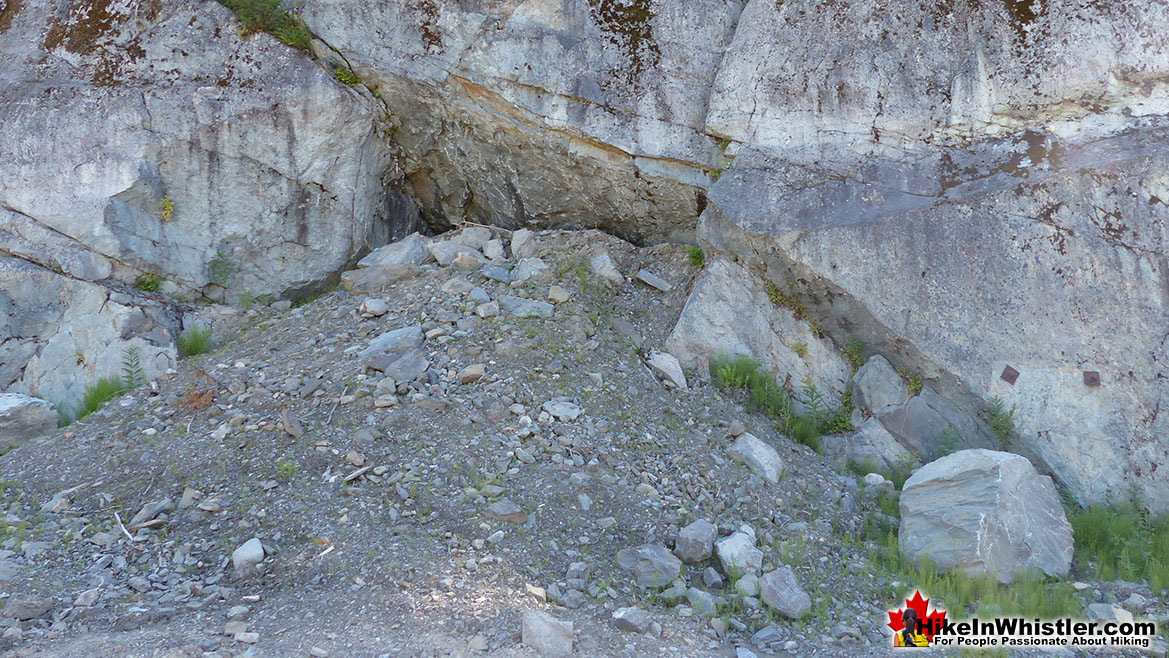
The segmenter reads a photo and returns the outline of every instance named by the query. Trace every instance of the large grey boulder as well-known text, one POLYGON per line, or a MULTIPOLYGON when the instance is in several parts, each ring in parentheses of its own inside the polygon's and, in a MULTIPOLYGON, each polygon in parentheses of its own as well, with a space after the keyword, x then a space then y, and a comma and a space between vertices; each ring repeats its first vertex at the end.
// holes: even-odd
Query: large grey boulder
POLYGON ((930 386, 923 386, 921 393, 898 405, 886 406, 877 417, 880 423, 897 442, 923 460, 928 461, 941 455, 948 439, 958 440, 960 447, 1006 447, 993 445, 985 430, 978 421, 957 405, 938 394, 930 386))
POLYGON ((793 570, 785 565, 765 574, 758 579, 761 600, 768 606, 786 617, 793 619, 798 619, 807 614, 811 607, 811 601, 809 596, 797 582, 793 570))
POLYGON ((752 472, 770 484, 776 484, 783 471, 783 462, 776 450, 765 442, 749 433, 744 433, 735 440, 729 451, 730 456, 736 461, 746 464, 752 472))
POLYGON ((367 255, 358 262, 359 267, 369 267, 381 265, 420 265, 426 261, 430 255, 426 238, 416 232, 400 240, 378 248, 367 255))
POLYGON ((525 610, 522 616, 521 638, 524 645, 532 650, 541 658, 567 658, 573 654, 573 623, 558 620, 544 612, 536 610, 525 610))
POLYGON ((743 525, 731 535, 716 542, 715 551, 724 570, 729 575, 757 575, 760 571, 762 566, 763 554, 756 546, 757 539, 753 528, 747 525, 743 525))
POLYGON ((0 394, 0 451, 5 451, 47 434, 57 427, 58 417, 52 406, 43 400, 20 394, 0 394))
POLYGON ((618 566, 633 573, 637 586, 643 588, 661 588, 668 585, 679 576, 682 562, 664 546, 659 544, 645 544, 628 548, 619 551, 616 557, 618 566))
POLYGON ((905 482, 900 498, 899 547, 909 559, 917 561, 927 557, 942 570, 957 569, 971 575, 987 574, 1003 583, 1010 583, 1022 571, 1035 571, 1049 577, 1061 577, 1067 574, 1073 551, 1072 531, 1051 478, 1038 474, 1027 458, 1008 453, 981 449, 961 451, 925 465, 905 482))
POLYGON ((850 462, 863 466, 867 465, 876 471, 887 472, 913 464, 918 459, 901 445, 876 418, 870 418, 865 421, 850 435, 835 437, 822 437, 825 453, 835 458, 839 464, 846 465, 850 462))
POLYGON ((718 535, 717 526, 704 519, 699 519, 684 527, 680 530, 676 539, 674 553, 684 562, 690 564, 698 563, 711 557, 714 542, 718 535))

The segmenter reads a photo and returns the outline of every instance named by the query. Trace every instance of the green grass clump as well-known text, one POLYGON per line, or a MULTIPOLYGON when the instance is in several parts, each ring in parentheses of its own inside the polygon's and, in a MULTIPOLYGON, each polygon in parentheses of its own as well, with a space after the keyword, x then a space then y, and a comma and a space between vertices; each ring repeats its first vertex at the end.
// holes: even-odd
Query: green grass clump
POLYGON ((843 349, 843 354, 850 365, 852 374, 855 374, 858 369, 863 365, 862 354, 864 346, 862 342, 854 338, 849 338, 846 342, 843 349))
POLYGON ((135 286, 138 290, 146 292, 157 292, 159 289, 162 281, 160 277, 152 273, 147 272, 139 276, 135 282, 135 286))
POLYGON ((362 83, 360 79, 350 68, 339 66, 334 70, 334 77, 340 82, 349 86, 356 86, 362 83))
POLYGON ((166 195, 160 200, 161 217, 162 221, 166 222, 171 220, 175 206, 174 200, 168 195, 166 195))
POLYGON ((194 326, 184 330, 177 337, 177 344, 179 352, 181 356, 188 357, 204 353, 209 350, 211 343, 211 332, 210 328, 194 326))
POLYGON ((705 265, 705 257, 702 248, 696 245, 690 245, 686 247, 689 263, 694 267, 698 269, 703 269, 705 265))
MULTIPOLYGON (((870 546, 869 559, 877 571, 894 574, 903 584, 903 588, 911 591, 917 589, 931 599, 931 604, 963 617, 974 616, 985 618, 993 615, 1006 616, 1020 615, 1030 618, 1053 618, 1078 615, 1083 609, 1079 597, 1069 583, 1047 580, 1033 573, 1019 574, 1013 584, 1002 585, 990 576, 969 576, 959 571, 941 572, 927 557, 914 564, 899 552, 896 533, 890 530, 876 546, 870 546)), ((899 596, 904 592, 889 592, 893 596, 899 596)))
POLYGON ((303 51, 309 51, 312 37, 302 20, 286 11, 283 0, 219 0, 222 4, 233 11, 242 24, 241 36, 262 32, 267 32, 285 44, 303 51))
POLYGON ((779 386, 769 374, 762 370, 759 363, 746 354, 732 357, 722 356, 711 359, 710 372, 717 386, 731 390, 744 390, 749 394, 751 407, 774 421, 777 429, 797 442, 806 445, 819 452, 821 448, 820 435, 852 429, 849 420, 852 407, 846 403, 838 407, 830 407, 812 382, 805 381, 798 395, 805 410, 803 414, 796 414, 793 407, 793 396, 788 390, 779 386))
POLYGON ((915 373, 907 369, 899 368, 895 370, 899 376, 904 380, 911 395, 917 395, 921 393, 923 385, 919 376, 915 373))
POLYGON ((1169 515, 1151 515, 1132 500, 1112 505, 1096 504, 1068 515, 1074 534, 1077 568, 1102 580, 1147 581, 1154 595, 1158 595, 1163 588, 1169 587, 1169 515))
POLYGON ((92 384, 86 387, 81 400, 75 408, 73 420, 79 420, 95 411, 105 402, 125 392, 126 388, 119 376, 115 375, 110 377, 102 377, 92 384))

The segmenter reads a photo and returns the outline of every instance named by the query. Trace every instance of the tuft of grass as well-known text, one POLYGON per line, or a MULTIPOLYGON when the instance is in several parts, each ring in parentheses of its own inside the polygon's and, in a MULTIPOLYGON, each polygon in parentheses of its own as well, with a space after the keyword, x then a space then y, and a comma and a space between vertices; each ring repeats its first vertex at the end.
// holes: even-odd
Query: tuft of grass
POLYGON ((86 387, 82 397, 74 411, 73 420, 79 420, 94 412, 105 402, 123 393, 127 390, 119 376, 115 375, 108 377, 103 377, 86 387))
POLYGON ((915 373, 907 369, 899 368, 895 370, 899 376, 904 380, 911 395, 917 395, 921 393, 923 385, 919 376, 915 373))
POLYGON ((1139 582, 1146 579, 1154 595, 1159 595, 1162 589, 1169 587, 1169 516, 1151 514, 1132 500, 1115 504, 1096 504, 1068 515, 1074 534, 1077 569, 1104 581, 1121 580, 1139 582))
POLYGON ((162 221, 166 222, 171 220, 175 206, 174 200, 168 195, 166 195, 160 200, 161 217, 162 221))
POLYGON ((848 338, 842 351, 851 368, 851 374, 855 374, 858 369, 863 365, 862 354, 864 347, 862 342, 854 338, 848 338))
POLYGON ((178 336, 176 341, 180 355, 186 357, 194 356, 208 351, 211 344, 211 332, 210 328, 194 326, 182 331, 178 336))
POLYGON ((987 412, 991 429, 1000 447, 1005 450, 1009 447, 1014 433, 1013 420, 1016 408, 1013 404, 1008 411, 1004 401, 996 395, 991 400, 987 412))
POLYGON ((711 359, 710 372, 717 386, 725 389, 746 391, 749 395, 751 407, 774 421, 778 430, 794 440, 819 452, 821 448, 820 435, 850 429, 851 406, 847 404, 834 408, 828 405, 825 398, 811 381, 805 381, 798 397, 805 407, 805 414, 799 415, 794 412, 792 395, 761 368, 759 363, 746 354, 732 357, 722 356, 711 359))
POLYGON ((233 11, 242 24, 241 36, 262 32, 267 32, 289 46, 306 52, 310 50, 312 36, 301 19, 287 11, 283 0, 219 0, 222 4, 233 11))
POLYGON ((339 66, 334 70, 334 77, 340 82, 349 86, 356 86, 361 84, 361 80, 349 67, 339 66))
MULTIPOLYGON (((893 574, 909 592, 916 589, 929 596, 937 607, 955 612, 955 616, 1022 616, 1048 619, 1079 614, 1082 609, 1079 597, 1069 583, 1047 580, 1033 573, 1020 574, 1011 585, 1002 585, 990 576, 969 576, 960 571, 940 571, 927 557, 914 564, 899 552, 896 532, 890 530, 878 544, 869 548, 869 559, 876 571, 893 574)), ((891 592, 890 596, 901 596, 903 592, 891 592)))
POLYGON ((279 478, 286 481, 291 480, 298 473, 299 469, 298 465, 294 462, 287 460, 280 460, 277 464, 277 473, 279 478))
POLYGON ((135 282, 135 286, 138 290, 146 292, 156 292, 159 290, 162 280, 155 274, 148 272, 139 276, 135 282))
MULTIPOLYGON (((773 304, 788 309, 797 320, 804 320, 806 317, 805 309, 802 301, 797 294, 785 295, 772 282, 768 282, 767 291, 768 298, 773 304)), ((816 327, 813 327, 813 333, 819 336, 823 332, 818 332, 816 327)))
POLYGON ((702 248, 696 245, 689 245, 686 247, 689 264, 697 269, 703 269, 705 265, 705 257, 702 248))
POLYGON ((802 359, 806 358, 808 354, 808 346, 807 341, 794 341, 790 346, 793 352, 802 359))
POLYGON ((249 289, 241 294, 238 302, 241 309, 246 310, 250 309, 253 304, 257 299, 249 289))

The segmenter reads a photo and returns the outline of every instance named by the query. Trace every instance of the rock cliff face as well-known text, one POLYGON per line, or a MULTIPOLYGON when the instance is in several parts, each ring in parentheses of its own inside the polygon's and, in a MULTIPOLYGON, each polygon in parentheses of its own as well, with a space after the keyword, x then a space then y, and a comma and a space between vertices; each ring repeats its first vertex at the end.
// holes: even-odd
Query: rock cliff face
MULTIPOLYGON (((425 223, 437 231, 467 221, 507 226, 598 227, 637 241, 699 239, 713 265, 684 313, 673 343, 692 365, 723 349, 750 351, 782 377, 811 377, 833 396, 845 390, 847 367, 829 348, 851 338, 924 378, 930 392, 981 423, 992 394, 1017 407, 1015 445, 1086 500, 1137 484, 1161 508, 1169 499, 1167 426, 1160 409, 1166 387, 1166 240, 1169 7, 1065 0, 951 0, 899 4, 753 0, 432 0, 308 3, 299 13, 314 38, 310 53, 300 53, 263 34, 242 38, 232 13, 215 3, 0 0, 0 121, 0 248, 8 321, 3 327, 0 387, 64 401, 135 339, 152 344, 162 368, 181 308, 132 287, 144 273, 156 274, 167 297, 234 299, 245 292, 295 294, 328 279, 364 252, 425 223), (70 303, 107 294, 150 322, 117 322, 89 348, 49 317, 96 324, 110 306, 70 303), (760 306, 769 286, 800 297, 819 327, 811 332, 760 306), (337 66, 354 70, 361 83, 350 88, 331 75, 337 66), (31 275, 42 286, 72 292, 36 301, 31 275), (769 333, 747 332, 736 316, 769 326, 769 333), (1007 366, 1019 374, 1012 384, 999 377, 1007 366)), ((983 446, 990 435, 982 428, 967 442, 983 446)))

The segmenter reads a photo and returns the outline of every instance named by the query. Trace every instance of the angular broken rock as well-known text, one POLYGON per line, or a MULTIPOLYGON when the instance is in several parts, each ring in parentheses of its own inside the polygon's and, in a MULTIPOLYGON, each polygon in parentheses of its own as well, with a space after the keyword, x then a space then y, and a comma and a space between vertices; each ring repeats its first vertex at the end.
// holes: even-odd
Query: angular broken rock
POLYGON ((358 262, 358 267, 370 267, 382 265, 421 265, 429 258, 428 240, 419 234, 414 233, 396 242, 381 247, 373 251, 358 262))
POLYGON ((303 434, 303 428, 297 416, 290 409, 286 408, 281 411, 281 427, 289 436, 298 437, 303 434))
POLYGON ((342 287, 346 290, 355 294, 377 292, 391 284, 418 276, 427 268, 411 265, 379 265, 345 272, 341 276, 342 287))
POLYGON ((537 277, 549 268, 541 258, 524 258, 518 262, 511 275, 512 280, 522 282, 537 277))
POLYGON ((567 658, 573 654, 573 623, 560 621, 541 611, 528 610, 523 613, 522 622, 522 643, 533 650, 541 658, 567 658))
POLYGON ((389 309, 389 304, 385 300, 374 298, 370 298, 362 302, 358 310, 363 317, 379 317, 385 315, 389 309))
POLYGON ((676 539, 674 552, 684 563, 693 564, 708 559, 712 554, 714 542, 718 535, 716 526, 704 519, 699 519, 681 529, 676 539))
POLYGON ((648 631, 652 623, 652 617, 649 612, 639 608, 633 607, 627 607, 616 610, 612 616, 614 624, 619 630, 638 633, 644 633, 648 631))
POLYGON ((682 390, 687 390, 687 385, 686 378, 678 361, 674 356, 666 352, 653 351, 648 360, 648 365, 669 385, 682 390))
POLYGON ((464 384, 477 382, 483 378, 486 374, 486 365, 481 363, 468 366, 459 373, 459 381, 464 384))
POLYGON ((488 506, 483 514, 489 518, 514 524, 521 525, 528 521, 528 515, 518 505, 506 498, 502 498, 488 506))
POLYGON ((900 499, 901 521, 899 531, 899 548, 911 560, 918 561, 926 556, 941 569, 958 569, 969 575, 988 574, 1002 583, 1011 583, 1020 571, 1035 570, 1049 577, 1062 577, 1068 573, 1073 551, 1072 531, 1051 478, 1039 474, 1026 458, 1010 453, 981 449, 959 451, 922 467, 905 482, 900 499))
POLYGON ((604 251, 590 259, 590 267, 594 275, 599 277, 611 284, 619 284, 624 282, 624 278, 619 271, 613 262, 607 251, 604 251))
POLYGON ((140 510, 130 521, 128 525, 131 530, 136 530, 144 524, 154 519, 162 512, 171 506, 172 501, 169 497, 165 499, 144 505, 140 510))
POLYGON ((528 318, 550 318, 554 311, 554 306, 547 302, 522 298, 509 295, 500 295, 497 301, 504 312, 515 317, 528 318))
POLYGON ((411 325, 384 333, 372 340, 365 350, 358 355, 360 359, 365 360, 371 357, 388 353, 397 354, 422 345, 424 340, 421 325, 411 325))
POLYGON ((715 551, 723 567, 724 572, 728 574, 736 573, 740 575, 753 574, 758 574, 762 567, 763 554, 756 546, 756 536, 753 528, 744 524, 734 533, 730 536, 718 541, 715 545, 715 551))
POLYGON ((8 598, 0 616, 11 618, 21 621, 25 621, 39 617, 45 614, 52 608, 54 603, 52 599, 30 595, 14 594, 8 598))
POLYGON ((640 269, 636 275, 636 279, 662 292, 668 292, 673 289, 672 285, 654 273, 644 269, 640 269))
POLYGON ((418 349, 410 349, 404 353, 383 369, 384 374, 397 382, 411 382, 423 375, 429 366, 429 362, 422 350, 418 349))
POLYGON ((0 395, 0 451, 4 451, 48 434, 57 427, 57 414, 48 402, 22 394, 9 393, 0 395))
POLYGON ((451 265, 454 260, 459 256, 463 254, 471 254, 475 257, 482 258, 479 250, 474 247, 456 243, 448 240, 434 242, 429 245, 429 249, 430 253, 441 266, 445 267, 451 265))
POLYGON ((535 255, 535 244, 533 232, 527 229, 520 229, 513 232, 511 238, 510 247, 513 258, 517 260, 528 258, 535 255))
POLYGON ((730 456, 736 461, 744 463, 757 475, 772 484, 777 483, 783 471, 783 462, 775 449, 760 439, 749 433, 743 433, 732 445, 729 451, 730 456))
POLYGON ((246 571, 260 563, 264 558, 265 554, 263 546, 261 542, 258 538, 253 537, 246 542, 235 549, 232 554, 232 560, 234 568, 238 571, 246 571))
POLYGON ((798 619, 806 614, 810 610, 811 604, 810 597, 799 585, 791 568, 786 565, 769 572, 759 578, 760 596, 764 603, 786 617, 793 619, 798 619))
POLYGON ((633 572, 637 586, 643 588, 663 588, 680 576, 682 562, 662 544, 648 544, 632 547, 619 551, 616 557, 619 567, 633 572))
POLYGON ((910 397, 907 385, 901 376, 882 355, 874 355, 854 374, 848 386, 853 404, 856 408, 863 409, 875 415, 895 405, 903 403, 910 397))
POLYGON ((574 420, 581 415, 582 411, 580 407, 571 401, 558 398, 544 403, 543 409, 558 420, 562 422, 568 422, 574 420))

